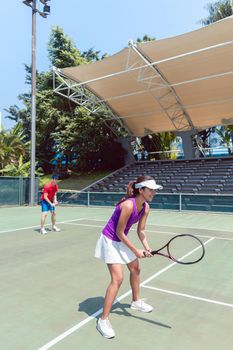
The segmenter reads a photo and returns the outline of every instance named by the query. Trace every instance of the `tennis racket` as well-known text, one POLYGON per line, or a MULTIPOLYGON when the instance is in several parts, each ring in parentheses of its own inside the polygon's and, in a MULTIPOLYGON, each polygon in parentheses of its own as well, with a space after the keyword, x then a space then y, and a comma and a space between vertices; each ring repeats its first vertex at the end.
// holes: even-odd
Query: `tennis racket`
POLYGON ((205 249, 203 244, 201 240, 195 236, 190 234, 181 234, 177 235, 171 239, 162 247, 160 249, 151 251, 151 255, 160 255, 168 258, 180 264, 188 265, 196 263, 200 261, 204 257, 205 253, 205 249))

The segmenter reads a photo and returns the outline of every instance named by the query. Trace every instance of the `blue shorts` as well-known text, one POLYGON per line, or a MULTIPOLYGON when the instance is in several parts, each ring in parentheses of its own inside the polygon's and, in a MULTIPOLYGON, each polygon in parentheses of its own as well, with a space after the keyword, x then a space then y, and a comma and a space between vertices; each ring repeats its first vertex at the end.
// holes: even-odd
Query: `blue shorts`
POLYGON ((41 202, 41 206, 42 212, 49 212, 47 211, 54 212, 55 210, 55 205, 54 207, 50 205, 47 201, 43 200, 41 202))

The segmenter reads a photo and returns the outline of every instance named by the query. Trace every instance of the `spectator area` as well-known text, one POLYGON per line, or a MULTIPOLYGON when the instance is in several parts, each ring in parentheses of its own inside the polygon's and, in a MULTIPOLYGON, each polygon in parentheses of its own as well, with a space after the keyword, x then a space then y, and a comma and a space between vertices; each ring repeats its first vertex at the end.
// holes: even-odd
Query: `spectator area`
POLYGON ((136 162, 122 168, 94 184, 85 189, 86 191, 97 192, 125 192, 128 182, 135 179, 141 175, 149 175, 155 178, 158 183, 163 185, 163 190, 158 191, 161 193, 178 193, 215 194, 233 194, 233 157, 228 157, 224 158, 199 159, 195 160, 172 160, 162 161, 136 162))

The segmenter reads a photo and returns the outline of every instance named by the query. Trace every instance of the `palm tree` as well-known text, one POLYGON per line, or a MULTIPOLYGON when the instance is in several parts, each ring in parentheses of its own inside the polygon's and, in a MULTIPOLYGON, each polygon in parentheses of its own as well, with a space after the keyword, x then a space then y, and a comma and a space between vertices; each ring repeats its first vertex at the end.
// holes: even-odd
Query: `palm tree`
POLYGON ((28 157, 29 151, 29 142, 25 142, 24 140, 24 136, 23 132, 22 125, 21 123, 18 123, 13 129, 7 132, 6 133, 3 129, 0 133, 0 169, 2 169, 9 164, 17 164, 21 155, 26 158, 28 157))
MULTIPOLYGON (((30 176, 30 161, 24 163, 22 154, 21 154, 17 163, 7 164, 0 172, 1 173, 8 176, 21 176, 26 177, 30 176)), ((38 169, 35 171, 36 175, 42 175, 41 169, 38 169)))
POLYGON ((223 126, 219 128, 216 128, 215 132, 219 135, 221 144, 225 146, 228 150, 228 154, 231 155, 233 155, 232 143, 233 139, 233 126, 223 126))

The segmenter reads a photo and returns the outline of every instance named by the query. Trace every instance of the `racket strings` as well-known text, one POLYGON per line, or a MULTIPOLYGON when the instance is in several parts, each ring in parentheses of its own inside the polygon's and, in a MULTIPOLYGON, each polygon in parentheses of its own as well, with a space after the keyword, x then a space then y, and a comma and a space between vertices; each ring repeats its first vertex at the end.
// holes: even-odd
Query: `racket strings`
POLYGON ((181 236, 177 236, 168 243, 167 249, 170 256, 173 260, 184 264, 189 264, 197 262, 197 261, 201 260, 204 255, 204 247, 202 243, 195 237, 188 235, 179 235, 181 236))

